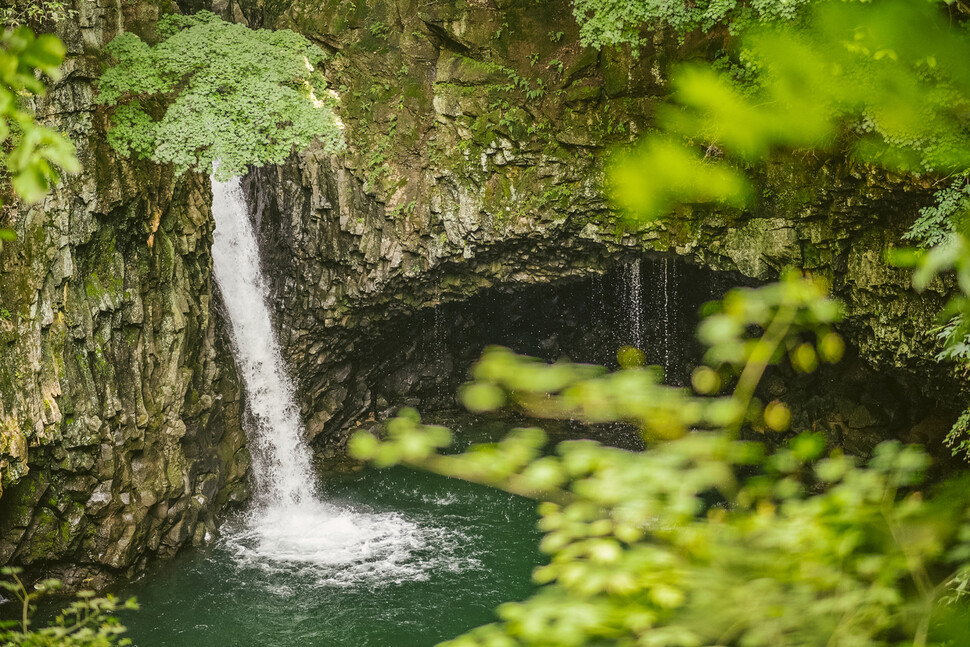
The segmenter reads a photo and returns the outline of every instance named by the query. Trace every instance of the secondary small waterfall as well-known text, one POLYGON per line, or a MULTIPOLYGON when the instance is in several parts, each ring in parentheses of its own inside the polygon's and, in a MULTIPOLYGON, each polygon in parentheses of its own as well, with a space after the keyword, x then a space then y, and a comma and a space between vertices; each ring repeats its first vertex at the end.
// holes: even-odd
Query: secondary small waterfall
POLYGON ((663 366, 665 373, 669 374, 671 363, 671 326, 670 317, 671 297, 669 281, 669 260, 666 256, 663 258, 662 281, 663 307, 662 311, 663 333, 663 354, 664 352, 663 366))
POLYGON ((641 281, 641 258, 635 258, 627 264, 626 270, 627 274, 627 297, 626 304, 629 318, 630 332, 630 344, 639 349, 643 349, 643 297, 641 281))
POLYGON ((441 300, 440 281, 435 288, 433 319, 432 357, 436 374, 435 397, 438 402, 445 402, 447 398, 447 382, 445 378, 448 370, 446 364, 447 347, 446 343, 447 333, 445 329, 445 314, 441 300))
POLYGON ((678 356, 679 312, 678 277, 676 262, 665 256, 662 261, 661 274, 661 294, 663 303, 661 316, 662 324, 662 335, 663 367, 669 381, 673 367, 673 358, 678 356))
POLYGON ((237 366, 245 385, 248 416, 245 425, 253 460, 257 504, 243 522, 227 529, 223 542, 242 567, 266 572, 280 572, 309 579, 323 586, 425 579, 430 570, 444 567, 458 572, 469 566, 454 554, 462 539, 435 527, 422 526, 395 512, 378 513, 333 505, 319 499, 292 383, 283 364, 267 300, 268 287, 261 271, 258 246, 239 177, 221 183, 213 177, 213 214, 216 224, 213 247, 214 273, 228 312, 237 366))

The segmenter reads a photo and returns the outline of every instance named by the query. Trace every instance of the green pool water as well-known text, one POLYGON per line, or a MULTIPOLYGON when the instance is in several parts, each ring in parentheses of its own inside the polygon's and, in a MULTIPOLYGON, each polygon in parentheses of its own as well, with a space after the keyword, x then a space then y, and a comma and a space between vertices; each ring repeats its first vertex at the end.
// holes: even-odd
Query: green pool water
MULTIPOLYGON (((136 597, 142 609, 120 614, 135 647, 287 647, 292 646, 427 647, 495 619, 494 608, 503 602, 523 599, 532 594, 531 571, 544 560, 538 549, 535 502, 486 487, 401 467, 384 470, 365 469, 350 473, 325 475, 319 490, 319 502, 284 511, 249 510, 223 520, 220 537, 206 548, 187 551, 175 559, 161 563, 136 581, 115 588, 112 592, 121 598, 136 597)), ((458 447, 496 440, 522 420, 488 420, 465 415, 440 415, 430 421, 455 429, 458 447)), ((628 429, 593 429, 546 422, 542 423, 550 438, 549 450, 558 441, 591 436, 609 444, 631 448, 641 446, 640 436, 628 429)), ((49 620, 58 604, 50 603, 37 620, 49 620)))
POLYGON ((334 509, 349 514, 348 523, 361 519, 378 529, 371 544, 383 544, 379 550, 368 552, 368 546, 342 546, 350 553, 334 563, 301 562, 295 554, 279 562, 247 549, 244 518, 227 521, 223 538, 208 548, 188 553, 116 592, 122 596, 136 595, 142 609, 122 616, 136 647, 315 646, 426 647, 494 619, 493 608, 501 602, 529 596, 531 570, 540 563, 534 502, 476 485, 402 468, 379 471, 367 470, 326 480, 323 496, 334 509), (388 525, 390 537, 380 537, 382 524, 388 525))

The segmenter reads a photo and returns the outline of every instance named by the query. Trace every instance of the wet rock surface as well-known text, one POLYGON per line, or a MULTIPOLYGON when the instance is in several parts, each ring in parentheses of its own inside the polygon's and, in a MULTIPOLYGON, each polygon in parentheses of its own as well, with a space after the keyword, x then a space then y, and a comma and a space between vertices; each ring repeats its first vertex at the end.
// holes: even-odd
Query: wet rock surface
MULTIPOLYGON (((650 123, 672 64, 716 47, 721 34, 679 45, 669 34, 659 34, 637 60, 622 52, 582 48, 569 3, 514 3, 461 5, 378 2, 351 12, 343 5, 302 1, 278 18, 275 24, 300 31, 332 51, 326 75, 338 95, 350 151, 339 159, 308 150, 281 166, 256 170, 249 178, 249 194, 264 241, 265 261, 274 282, 277 315, 284 351, 298 379, 305 420, 316 443, 328 454, 340 454, 348 424, 421 399, 404 393, 421 377, 403 368, 414 356, 415 344, 399 342, 408 335, 426 335, 430 311, 490 293, 496 297, 537 284, 556 284, 609 271, 620 257, 674 258, 721 272, 736 282, 773 280, 784 267, 795 267, 826 279, 846 306, 844 331, 864 370, 882 372, 920 405, 885 428, 899 435, 927 411, 964 390, 948 368, 932 360, 937 343, 930 331, 948 288, 939 282, 923 295, 912 292, 907 271, 887 267, 883 252, 897 244, 919 208, 930 200, 930 188, 911 179, 851 165, 837 158, 796 155, 774 161, 758 172, 759 198, 748 211, 679 208, 669 219, 621 229, 602 193, 604 162, 612 148, 633 141, 650 123)), ((856 400, 829 425, 833 439, 877 431, 885 417, 848 416, 856 400)), ((952 406, 943 403, 933 433, 936 439, 956 416, 952 406)), ((454 362, 457 382, 469 363, 454 362)), ((445 326, 461 326, 460 320, 446 319, 445 326)), ((802 422, 819 426, 818 416, 802 422)))
POLYGON ((240 424, 241 394, 211 277, 212 224, 208 179, 191 174, 176 179, 169 168, 119 159, 105 142, 103 111, 93 103, 95 78, 101 72, 102 48, 123 26, 136 30, 157 18, 157 7, 126 5, 98 1, 80 3, 80 19, 60 27, 69 51, 64 76, 38 107, 38 115, 74 139, 84 171, 67 179, 37 206, 9 208, 5 216, 19 237, 0 254, 0 524, 0 563, 26 567, 29 573, 63 578, 69 586, 100 586, 120 575, 133 575, 155 556, 170 556, 186 545, 204 543, 215 534, 215 516, 227 505, 246 500, 248 460, 240 424))

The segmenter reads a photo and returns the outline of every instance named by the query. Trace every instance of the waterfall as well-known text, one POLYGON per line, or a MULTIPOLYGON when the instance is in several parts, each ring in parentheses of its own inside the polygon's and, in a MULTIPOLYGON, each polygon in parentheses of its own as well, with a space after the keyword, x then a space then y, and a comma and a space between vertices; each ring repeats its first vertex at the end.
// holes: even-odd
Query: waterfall
POLYGON ((435 372, 435 396, 438 406, 446 402, 447 394, 447 381, 446 358, 447 350, 445 341, 446 337, 443 306, 441 302, 440 285, 440 279, 435 287, 433 316, 432 359, 435 372))
POLYGON ((678 325, 676 264, 671 264, 670 259, 665 256, 662 263, 662 287, 663 307, 662 314, 663 356, 663 367, 669 381, 672 368, 672 357, 675 353, 675 347, 677 342, 676 335, 678 325))
POLYGON ((248 416, 244 423, 252 456, 256 488, 255 507, 241 523, 230 524, 221 543, 232 552, 241 567, 308 578, 321 585, 345 585, 361 582, 390 582, 426 578, 431 570, 446 567, 459 571, 468 566, 454 555, 462 541, 436 527, 421 526, 395 512, 376 513, 335 506, 320 500, 314 486, 315 480, 291 380, 287 374, 276 339, 267 299, 268 287, 261 271, 258 246, 239 178, 219 183, 213 176, 213 214, 216 224, 213 247, 214 273, 228 312, 237 367, 245 386, 248 416))
POLYGON ((266 299, 267 289, 260 267, 259 249, 248 215, 248 210, 239 179, 235 178, 223 183, 213 179, 213 215, 216 222, 212 252, 215 276, 228 312, 238 368, 245 385, 251 427, 249 437, 253 459, 258 500, 269 506, 298 505, 312 500, 312 476, 309 453, 302 440, 303 432, 291 382, 285 372, 266 299))
POLYGON ((627 308, 629 319, 631 344, 638 349, 643 349, 643 324, 642 301, 641 270, 641 258, 636 258, 627 264, 628 289, 627 302, 627 308))

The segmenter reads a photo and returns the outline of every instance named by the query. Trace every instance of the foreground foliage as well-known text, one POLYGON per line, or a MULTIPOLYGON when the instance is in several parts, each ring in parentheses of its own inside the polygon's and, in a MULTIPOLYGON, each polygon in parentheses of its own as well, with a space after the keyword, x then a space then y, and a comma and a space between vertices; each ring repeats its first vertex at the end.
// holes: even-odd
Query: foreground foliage
POLYGON ((613 373, 592 366, 561 363, 548 365, 495 348, 482 357, 461 396, 469 408, 482 412, 510 404, 534 416, 579 419, 592 423, 619 420, 637 424, 651 444, 645 452, 632 452, 585 441, 562 442, 552 455, 543 455, 544 436, 539 429, 517 429, 498 444, 477 446, 458 456, 437 453, 451 439, 445 428, 422 425, 416 413, 407 410, 390 422, 386 440, 360 433, 352 439, 352 453, 379 466, 402 463, 482 483, 541 500, 542 548, 550 563, 534 572, 540 591, 527 601, 500 606, 500 621, 445 644, 457 646, 567 645, 694 646, 943 645, 967 635, 965 623, 950 622, 969 609, 954 593, 970 558, 970 482, 965 478, 935 488, 922 485, 928 458, 919 449, 890 442, 879 446, 872 460, 864 465, 838 451, 825 453, 825 439, 809 432, 797 436, 783 449, 770 454, 762 444, 738 439, 741 424, 767 430, 786 430, 790 415, 782 402, 760 403, 753 395, 755 385, 768 364, 785 360, 801 372, 841 356, 842 343, 829 327, 838 319, 838 309, 814 282, 790 274, 781 284, 731 292, 698 332, 707 349, 705 364, 694 372, 694 391, 662 385, 659 368, 630 367, 613 373), (732 374, 738 378, 731 393, 716 395, 732 374))
POLYGON ((133 598, 121 604, 114 596, 96 597, 91 591, 83 591, 77 594, 77 599, 60 611, 49 625, 38 629, 32 629, 30 617, 34 610, 34 604, 37 599, 60 588, 58 580, 46 580, 39 582, 31 592, 20 579, 18 569, 2 568, 0 574, 9 577, 9 581, 0 580, 0 590, 12 595, 21 605, 21 618, 17 621, 0 622, 0 647, 108 647, 112 645, 130 645, 130 641, 121 637, 126 628, 112 614, 121 609, 136 610, 138 606, 133 598))
MULTIPOLYGON (((913 286, 922 291, 942 272, 954 271, 964 292, 970 285, 968 174, 970 170, 970 77, 965 61, 970 60, 968 25, 949 19, 942 3, 910 0, 842 1, 817 0, 807 3, 766 2, 696 4, 695 10, 729 7, 725 20, 739 11, 765 11, 766 20, 747 21, 730 54, 733 63, 744 68, 744 84, 710 64, 683 65, 671 75, 672 103, 659 112, 658 132, 644 137, 637 147, 615 157, 610 186, 617 202, 633 218, 657 218, 679 203, 716 203, 735 208, 751 206, 757 195, 748 176, 773 155, 799 148, 847 154, 854 162, 921 176, 940 185, 933 204, 917 213, 906 239, 929 251, 894 253, 891 259, 900 266, 921 267, 913 286), (782 4, 796 11, 788 19, 770 14, 782 4)), ((940 316, 941 360, 970 361, 970 299, 956 293, 940 316)), ((970 454, 970 410, 966 412, 947 439, 955 454, 970 454)), ((644 6, 682 6, 676 1, 635 3, 644 6)))
POLYGON ((162 41, 152 47, 130 33, 120 34, 106 48, 116 62, 100 78, 98 102, 115 107, 108 141, 121 153, 173 164, 178 174, 190 169, 209 173, 215 161, 220 163, 217 173, 221 180, 244 173, 248 165, 281 164, 294 149, 306 149, 314 140, 322 141, 325 149, 336 152, 343 147, 342 135, 320 67, 325 53, 302 36, 288 30, 255 30, 225 21, 208 11, 189 16, 173 15, 160 19, 156 29, 162 41))
POLYGON ((55 80, 61 77, 59 69, 65 54, 64 44, 54 36, 47 34, 37 36, 26 26, 0 33, 0 144, 3 148, 0 157, 3 173, 9 180, 14 191, 27 202, 36 202, 43 197, 58 178, 57 167, 75 173, 79 168, 73 144, 58 132, 37 122, 36 117, 30 104, 35 97, 45 94, 43 76, 55 80))
POLYGON ((911 173, 961 173, 970 166, 970 137, 966 115, 970 100, 970 76, 964 63, 970 56, 970 43, 964 27, 952 27, 933 3, 902 0, 883 0, 879 2, 817 2, 798 25, 779 23, 747 30, 738 45, 737 55, 754 74, 752 83, 742 87, 710 65, 684 65, 671 78, 674 104, 659 113, 661 132, 644 138, 638 152, 620 159, 613 177, 616 198, 638 216, 658 217, 678 203, 719 202, 736 206, 749 204, 753 196, 746 172, 766 160, 774 151, 798 148, 847 151, 855 160, 911 173), (663 182, 670 176, 677 176, 679 182, 663 182), (650 180, 660 171, 662 180, 650 180))
MULTIPOLYGON (((448 430, 421 424, 416 412, 406 411, 388 424, 386 439, 358 433, 350 449, 377 466, 403 463, 537 498, 549 564, 533 574, 540 588, 532 598, 498 608, 499 621, 445 643, 452 646, 601 645, 676 647, 957 646, 970 643, 966 594, 970 570, 970 482, 967 477, 929 486, 923 477, 930 460, 919 448, 884 442, 866 464, 826 448, 822 436, 802 432, 777 451, 740 439, 739 430, 784 431, 791 417, 783 402, 758 402, 755 387, 768 364, 784 362, 805 373, 840 356, 843 343, 831 330, 839 310, 813 281, 789 275, 778 285, 731 292, 698 331, 708 350, 689 390, 665 386, 658 368, 628 367, 616 372, 566 363, 548 365, 498 349, 483 355, 462 395, 467 407, 480 412, 511 405, 535 416, 634 423, 649 441, 646 452, 630 452, 583 441, 563 443, 547 456, 539 429, 514 430, 505 440, 457 455, 439 453, 450 442, 448 430)), ((912 237, 937 247, 896 258, 917 268, 913 286, 923 290, 941 272, 955 271, 960 289, 943 316, 950 320, 949 344, 957 350, 970 330, 970 248, 963 223, 965 172, 969 167, 970 43, 964 27, 947 23, 935 3, 894 0, 798 3, 618 2, 588 3, 587 42, 633 42, 644 20, 660 20, 679 28, 703 27, 704 16, 787 5, 800 13, 795 24, 769 16, 748 23, 735 53, 751 82, 742 87, 710 65, 686 65, 672 76, 674 104, 660 115, 659 132, 646 136, 638 148, 618 157, 610 176, 614 195, 634 218, 657 218, 680 202, 715 202, 743 208, 754 200, 748 174, 778 150, 801 148, 848 152, 856 161, 916 174, 957 175, 935 209, 923 210, 912 237)))

